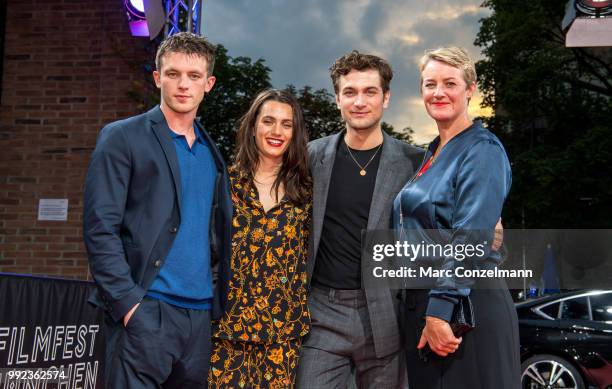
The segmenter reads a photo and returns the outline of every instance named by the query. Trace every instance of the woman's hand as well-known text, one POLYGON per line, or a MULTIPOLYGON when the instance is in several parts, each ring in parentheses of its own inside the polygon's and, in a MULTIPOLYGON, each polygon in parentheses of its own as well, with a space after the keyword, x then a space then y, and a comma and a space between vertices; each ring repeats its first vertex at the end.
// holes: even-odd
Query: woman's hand
POLYGON ((426 323, 417 348, 421 349, 428 344, 432 351, 438 355, 444 357, 451 353, 454 353, 458 348, 462 340, 462 338, 455 337, 449 324, 445 320, 430 316, 426 316, 426 323))

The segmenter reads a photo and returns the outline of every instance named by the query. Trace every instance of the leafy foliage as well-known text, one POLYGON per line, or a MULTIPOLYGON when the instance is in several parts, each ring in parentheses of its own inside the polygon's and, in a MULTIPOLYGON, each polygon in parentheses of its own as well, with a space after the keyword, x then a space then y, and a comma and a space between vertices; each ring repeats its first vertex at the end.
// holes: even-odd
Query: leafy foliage
MULTIPOLYGON (((272 86, 270 82, 270 70, 263 59, 253 61, 248 57, 231 57, 224 46, 218 44, 214 73, 217 80, 215 86, 205 98, 198 111, 198 118, 218 145, 226 160, 231 160, 235 141, 235 135, 239 120, 247 111, 257 93, 272 86)), ((296 96, 304 112, 310 140, 337 133, 346 127, 336 106, 334 95, 323 89, 314 90, 311 86, 305 86, 299 89, 292 85, 285 87, 296 96)), ((150 78, 149 83, 135 83, 129 96, 141 103, 143 111, 159 103, 159 92, 150 78)), ((408 127, 399 132, 394 130, 392 126, 383 122, 381 127, 390 135, 412 144, 412 129, 408 127)), ((153 64, 140 65, 146 73, 150 73, 153 64)))
MULTIPOLYGON (((309 136, 311 140, 334 134, 343 130, 345 126, 335 102, 335 97, 325 89, 314 90, 307 85, 298 91, 294 86, 290 85, 286 88, 293 93, 297 98, 304 112, 304 116, 309 130, 309 136)), ((393 126, 385 122, 381 122, 382 129, 392 136, 398 139, 409 143, 413 143, 412 136, 414 132, 409 126, 400 131, 394 130, 393 126)))
POLYGON ((562 228, 583 227, 600 228, 612 225, 609 215, 612 214, 612 120, 612 50, 608 48, 565 48, 565 35, 561 28, 561 21, 564 15, 566 0, 486 0, 483 5, 494 10, 490 17, 483 19, 475 44, 481 47, 486 58, 478 63, 479 86, 484 95, 483 105, 494 108, 495 116, 487 120, 489 128, 502 139, 512 162, 514 179, 512 192, 506 207, 505 221, 506 227, 547 227, 562 228))
POLYGON ((259 91, 271 87, 269 74, 270 70, 265 64, 263 58, 253 62, 249 57, 239 57, 233 58, 228 55, 226 49, 219 44, 217 51, 214 73, 217 81, 214 87, 201 105, 198 114, 203 125, 216 141, 222 152, 226 157, 230 156, 234 148, 235 130, 240 117, 246 113, 252 100, 259 91))

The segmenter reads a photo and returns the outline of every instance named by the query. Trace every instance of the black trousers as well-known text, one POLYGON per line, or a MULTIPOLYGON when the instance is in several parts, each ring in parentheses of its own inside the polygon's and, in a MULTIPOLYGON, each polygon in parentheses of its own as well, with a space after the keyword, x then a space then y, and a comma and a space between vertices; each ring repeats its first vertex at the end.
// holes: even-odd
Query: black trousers
POLYGON ((161 301, 145 297, 125 327, 122 322, 116 323, 107 315, 105 320, 106 328, 106 352, 105 387, 118 389, 133 388, 206 388, 211 348, 211 336, 210 311, 180 308, 161 301))
POLYGON ((427 290, 408 290, 405 308, 405 346, 410 389, 521 389, 521 382, 518 323, 516 311, 504 281, 493 279, 482 279, 477 281, 478 287, 490 289, 473 289, 470 294, 476 321, 475 329, 465 335, 461 344, 456 352, 446 357, 441 357, 431 354, 426 362, 421 359, 416 348, 424 322, 424 318, 429 298, 427 290))

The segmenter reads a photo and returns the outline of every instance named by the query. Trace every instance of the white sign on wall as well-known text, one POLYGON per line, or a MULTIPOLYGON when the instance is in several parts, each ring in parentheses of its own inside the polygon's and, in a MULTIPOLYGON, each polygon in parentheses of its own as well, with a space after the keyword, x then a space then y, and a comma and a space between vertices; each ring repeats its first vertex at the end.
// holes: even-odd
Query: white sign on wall
POLYGON ((66 221, 68 214, 68 199, 39 199, 38 218, 39 221, 66 221))

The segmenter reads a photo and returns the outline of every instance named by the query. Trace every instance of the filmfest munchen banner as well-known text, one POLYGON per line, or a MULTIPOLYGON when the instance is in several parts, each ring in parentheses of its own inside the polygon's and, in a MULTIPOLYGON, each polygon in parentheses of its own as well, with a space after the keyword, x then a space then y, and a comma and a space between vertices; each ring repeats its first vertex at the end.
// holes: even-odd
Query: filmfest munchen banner
POLYGON ((0 389, 51 388, 73 389, 80 388, 103 388, 104 357, 103 312, 87 303, 90 289, 95 287, 93 283, 78 281, 0 274, 0 389))

